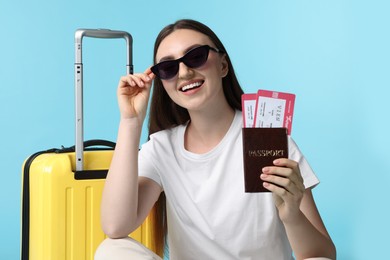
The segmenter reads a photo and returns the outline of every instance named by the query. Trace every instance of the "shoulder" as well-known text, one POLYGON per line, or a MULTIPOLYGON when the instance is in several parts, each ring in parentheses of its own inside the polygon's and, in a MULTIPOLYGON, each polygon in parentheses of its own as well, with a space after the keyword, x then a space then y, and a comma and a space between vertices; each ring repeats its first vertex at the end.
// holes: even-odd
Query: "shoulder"
POLYGON ((185 126, 181 125, 168 129, 162 130, 152 134, 149 139, 146 143, 142 144, 141 148, 141 152, 146 151, 154 152, 154 153, 171 148, 177 146, 180 141, 180 136, 183 131, 184 133, 185 126))
POLYGON ((293 160, 299 163, 299 167, 303 178, 305 187, 307 188, 316 186, 319 182, 319 180, 305 157, 291 136, 288 136, 289 159, 293 160))
POLYGON ((150 140, 147 142, 166 142, 166 141, 170 142, 176 138, 180 133, 182 131, 184 131, 185 125, 181 125, 167 129, 159 131, 150 135, 150 140))
POLYGON ((288 136, 288 143, 289 157, 290 159, 299 160, 303 155, 301 151, 296 143, 293 138, 289 135, 288 136))

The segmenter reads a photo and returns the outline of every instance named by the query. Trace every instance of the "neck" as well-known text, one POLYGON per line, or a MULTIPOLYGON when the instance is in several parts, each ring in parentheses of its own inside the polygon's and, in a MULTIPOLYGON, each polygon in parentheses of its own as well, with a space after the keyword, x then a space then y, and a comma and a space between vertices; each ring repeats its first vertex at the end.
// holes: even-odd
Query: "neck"
POLYGON ((220 143, 220 142, 226 134, 230 127, 234 118, 235 114, 235 110, 229 106, 217 109, 210 110, 206 112, 198 111, 191 111, 190 114, 191 121, 189 123, 186 130, 185 137, 185 149, 191 152, 200 154, 205 153, 211 150, 220 143))

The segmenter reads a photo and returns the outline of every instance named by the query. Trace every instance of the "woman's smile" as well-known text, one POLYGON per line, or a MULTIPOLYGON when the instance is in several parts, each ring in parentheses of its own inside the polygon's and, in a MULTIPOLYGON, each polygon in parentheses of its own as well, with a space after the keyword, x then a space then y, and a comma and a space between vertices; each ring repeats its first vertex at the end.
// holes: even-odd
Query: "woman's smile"
POLYGON ((203 85, 204 81, 202 80, 194 82, 187 84, 189 83, 185 83, 185 85, 180 88, 180 91, 185 92, 186 92, 196 89, 200 88, 203 85))

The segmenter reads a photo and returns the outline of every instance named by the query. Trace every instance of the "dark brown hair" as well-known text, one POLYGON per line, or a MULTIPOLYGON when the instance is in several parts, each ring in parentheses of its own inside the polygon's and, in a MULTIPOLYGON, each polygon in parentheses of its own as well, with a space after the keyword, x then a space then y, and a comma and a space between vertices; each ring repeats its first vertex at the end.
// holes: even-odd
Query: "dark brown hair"
MULTIPOLYGON (((228 74, 222 79, 223 90, 227 101, 230 106, 235 109, 241 110, 241 97, 243 91, 238 81, 228 54, 222 43, 213 31, 205 25, 197 21, 188 19, 183 19, 164 27, 157 37, 154 47, 154 65, 156 62, 155 58, 158 49, 162 41, 169 35, 176 30, 181 29, 187 29, 196 31, 208 36, 210 40, 214 43, 216 48, 222 51, 226 54, 226 58, 228 65, 228 74)), ((149 119, 149 136, 152 134, 161 130, 168 129, 186 123, 190 118, 187 110, 173 102, 165 90, 160 79, 155 78, 152 92, 149 119)), ((155 251, 162 256, 164 248, 167 229, 165 202, 165 195, 163 192, 152 210, 150 215, 153 222, 155 251)))

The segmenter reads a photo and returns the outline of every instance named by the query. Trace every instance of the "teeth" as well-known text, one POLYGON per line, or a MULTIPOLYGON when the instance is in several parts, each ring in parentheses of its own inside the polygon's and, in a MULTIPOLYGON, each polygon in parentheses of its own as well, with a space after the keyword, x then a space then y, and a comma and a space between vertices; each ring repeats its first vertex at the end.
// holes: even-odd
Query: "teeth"
POLYGON ((183 87, 182 90, 182 91, 186 91, 193 88, 198 87, 203 83, 200 82, 197 82, 190 84, 183 87))

